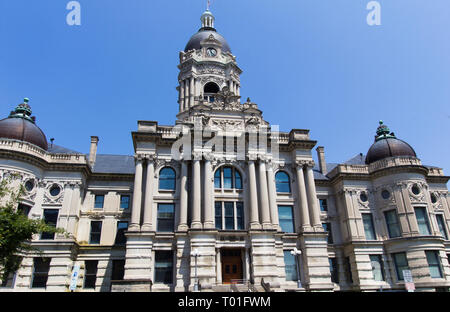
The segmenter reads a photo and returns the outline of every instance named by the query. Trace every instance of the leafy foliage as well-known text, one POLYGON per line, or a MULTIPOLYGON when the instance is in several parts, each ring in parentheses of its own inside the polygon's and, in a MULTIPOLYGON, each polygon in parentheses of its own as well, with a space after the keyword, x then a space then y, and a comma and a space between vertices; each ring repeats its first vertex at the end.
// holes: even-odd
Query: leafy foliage
POLYGON ((0 183, 0 280, 6 280, 9 273, 17 271, 20 266, 22 259, 22 255, 31 251, 37 251, 37 249, 31 246, 30 242, 34 234, 45 232, 52 233, 62 233, 65 231, 46 224, 43 219, 36 220, 30 219, 21 211, 17 209, 18 204, 21 197, 24 193, 24 187, 21 185, 17 191, 14 191, 10 185, 12 179, 3 179, 0 183))

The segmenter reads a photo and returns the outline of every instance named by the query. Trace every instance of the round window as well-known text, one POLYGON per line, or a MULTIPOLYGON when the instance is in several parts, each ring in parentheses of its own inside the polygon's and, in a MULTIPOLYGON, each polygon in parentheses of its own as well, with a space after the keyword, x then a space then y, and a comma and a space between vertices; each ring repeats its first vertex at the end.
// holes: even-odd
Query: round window
POLYGON ((412 193, 416 195, 420 194, 421 191, 418 185, 416 184, 414 184, 411 189, 412 193))
POLYGON ((34 181, 32 180, 28 180, 27 182, 26 180, 25 187, 26 191, 30 192, 31 191, 34 189, 34 181))
POLYGON ((360 195, 360 199, 362 202, 366 202, 368 201, 368 197, 366 193, 364 192, 363 191, 360 195))
POLYGON ((381 192, 382 198, 387 199, 391 198, 390 197, 390 192, 388 190, 384 190, 381 192))
POLYGON ((61 191, 59 186, 57 185, 53 185, 50 189, 50 193, 52 196, 56 196, 60 194, 60 190, 61 191))

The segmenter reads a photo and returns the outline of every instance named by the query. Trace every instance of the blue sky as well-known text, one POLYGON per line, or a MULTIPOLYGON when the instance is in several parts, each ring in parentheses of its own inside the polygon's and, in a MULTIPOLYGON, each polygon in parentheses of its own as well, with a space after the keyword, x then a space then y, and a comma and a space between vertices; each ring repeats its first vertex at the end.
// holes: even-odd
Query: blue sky
MULTIPOLYGON (((241 94, 244 101, 248 96, 263 110, 265 119, 285 131, 295 128, 310 129, 311 138, 324 146, 327 162, 342 162, 361 152, 365 154, 372 143, 379 119, 383 120, 397 136, 412 145, 424 164, 443 167, 446 174, 450 175, 450 40, 450 0, 380 0, 382 26, 368 26, 366 22, 368 0, 214 0, 211 9, 216 18, 216 28, 225 37, 244 72, 241 77, 241 94)), ((24 97, 28 97, 38 124, 50 140, 53 136, 55 144, 88 154, 91 134, 100 136, 99 153, 112 154, 133 154, 131 131, 137 130, 137 120, 156 120, 161 125, 173 125, 178 108, 177 97, 178 54, 200 26, 200 16, 205 8, 206 0, 81 0, 81 26, 67 26, 66 20, 68 0, 0 0, 0 41, 0 117, 4 118, 24 97)))

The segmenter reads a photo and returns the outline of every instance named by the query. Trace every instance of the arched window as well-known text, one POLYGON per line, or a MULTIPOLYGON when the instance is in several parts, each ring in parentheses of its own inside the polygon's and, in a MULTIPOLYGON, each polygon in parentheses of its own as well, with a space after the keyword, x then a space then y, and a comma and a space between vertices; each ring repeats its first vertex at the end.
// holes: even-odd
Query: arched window
POLYGON ((242 189, 242 178, 240 173, 235 168, 228 166, 223 166, 216 170, 215 174, 214 175, 214 184, 216 189, 242 189))
POLYGON ((279 171, 276 175, 275 177, 276 183, 276 189, 277 193, 291 193, 290 181, 289 177, 287 173, 283 171, 279 171))
POLYGON ((211 103, 215 101, 215 94, 216 94, 220 91, 220 87, 215 83, 213 82, 208 82, 204 87, 204 100, 205 100, 211 103))
POLYGON ((166 168, 161 169, 159 175, 159 190, 175 190, 176 186, 176 176, 175 172, 172 168, 168 167, 164 167, 166 168))

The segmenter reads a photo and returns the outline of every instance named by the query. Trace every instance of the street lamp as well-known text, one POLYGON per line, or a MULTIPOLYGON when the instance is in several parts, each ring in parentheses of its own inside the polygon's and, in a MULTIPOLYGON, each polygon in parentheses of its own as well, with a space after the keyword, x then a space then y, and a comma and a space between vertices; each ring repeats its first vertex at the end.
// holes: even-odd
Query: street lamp
POLYGON ((299 260, 300 260, 301 250, 298 250, 295 246, 293 250, 291 250, 291 254, 297 257, 298 259, 296 259, 297 273, 297 280, 298 288, 302 288, 302 286, 300 276, 299 260))
POLYGON ((195 257, 195 278, 194 291, 197 292, 199 290, 197 270, 197 258, 199 254, 199 253, 198 249, 194 249, 191 255, 195 257))

